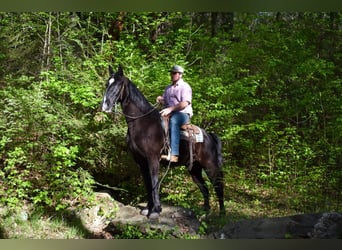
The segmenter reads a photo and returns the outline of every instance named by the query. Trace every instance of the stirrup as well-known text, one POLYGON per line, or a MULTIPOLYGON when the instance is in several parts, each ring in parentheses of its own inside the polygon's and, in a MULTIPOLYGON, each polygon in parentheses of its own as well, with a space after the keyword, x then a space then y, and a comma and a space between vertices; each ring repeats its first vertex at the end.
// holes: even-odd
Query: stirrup
POLYGON ((165 160, 169 161, 171 158, 171 153, 169 148, 168 151, 167 156, 166 154, 162 154, 160 160, 165 160))

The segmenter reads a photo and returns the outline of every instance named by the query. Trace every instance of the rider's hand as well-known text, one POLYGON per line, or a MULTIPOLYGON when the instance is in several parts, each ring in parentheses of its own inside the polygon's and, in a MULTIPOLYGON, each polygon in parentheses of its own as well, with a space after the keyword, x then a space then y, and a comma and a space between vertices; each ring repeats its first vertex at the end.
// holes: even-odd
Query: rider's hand
POLYGON ((158 96, 156 99, 156 102, 162 104, 164 104, 164 98, 162 96, 158 96))
POLYGON ((166 108, 160 111, 160 113, 162 116, 166 116, 170 115, 172 111, 173 111, 171 107, 167 107, 169 108, 166 108))

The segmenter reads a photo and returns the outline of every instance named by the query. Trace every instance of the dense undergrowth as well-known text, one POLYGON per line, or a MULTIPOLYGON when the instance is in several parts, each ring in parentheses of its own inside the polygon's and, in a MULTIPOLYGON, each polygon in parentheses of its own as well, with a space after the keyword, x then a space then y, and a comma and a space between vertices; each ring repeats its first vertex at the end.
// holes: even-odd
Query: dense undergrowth
MULTIPOLYGON (((273 216, 321 211, 340 211, 342 198, 341 145, 341 43, 341 13, 90 13, 52 13, 0 13, 0 62, 3 66, 0 70, 0 106, 2 113, 0 120, 0 204, 7 211, 15 211, 27 202, 46 214, 61 213, 71 206, 87 206, 94 189, 100 185, 110 185, 114 197, 124 203, 133 205, 145 200, 145 192, 140 174, 127 149, 125 138, 127 126, 120 114, 107 115, 99 111, 109 63, 115 67, 122 63, 125 72, 152 104, 169 81, 168 70, 175 63, 183 65, 186 70, 184 78, 193 88, 193 105, 195 113, 192 122, 219 135, 223 145, 227 218, 212 217, 213 223, 218 225, 230 220, 248 217, 273 216), (116 21, 122 21, 123 25, 115 28, 116 21)), ((170 170, 163 182, 161 197, 164 202, 193 208, 200 216, 202 196, 184 168, 170 170)), ((31 238, 31 233, 15 233, 14 225, 21 225, 7 217, 2 222, 0 233, 13 237, 31 238)), ((54 219, 44 220, 46 225, 39 225, 39 220, 31 219, 37 223, 37 230, 51 224, 54 219)), ((87 237, 81 233, 71 233, 61 237, 68 238, 87 237)), ((217 207, 212 188, 211 202, 214 212, 217 207)), ((62 220, 55 231, 67 229, 62 220)))

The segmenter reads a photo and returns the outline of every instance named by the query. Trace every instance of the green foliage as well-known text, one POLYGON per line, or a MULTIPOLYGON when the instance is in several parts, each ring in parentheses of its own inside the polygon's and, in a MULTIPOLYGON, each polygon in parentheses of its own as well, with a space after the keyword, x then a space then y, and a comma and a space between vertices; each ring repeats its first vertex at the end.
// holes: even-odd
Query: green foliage
POLYGON ((140 226, 136 225, 124 224, 116 224, 116 227, 114 233, 115 233, 114 238, 117 239, 173 239, 177 238, 184 239, 195 239, 199 237, 197 236, 193 236, 186 233, 180 235, 178 231, 177 233, 177 228, 172 229, 147 227, 142 231, 140 226))
POLYGON ((13 88, 9 87, 0 93, 4 97, 1 105, 4 112, 1 122, 2 137, 1 154, 5 160, 1 174, 3 184, 0 190, 2 202, 14 207, 24 200, 29 200, 34 203, 59 210, 68 206, 71 202, 80 201, 82 195, 89 195, 92 189, 93 181, 91 176, 85 171, 76 165, 79 149, 77 143, 80 138, 79 121, 72 119, 65 106, 53 105, 53 100, 46 97, 50 94, 41 84, 37 84, 31 89, 13 88))
POLYGON ((124 225, 119 225, 115 234, 115 238, 118 239, 171 239, 172 237, 172 231, 163 230, 155 229, 150 229, 146 230, 146 233, 143 233, 139 228, 139 226, 126 224, 124 225))
POLYGON ((196 198, 198 194, 197 186, 193 183, 185 167, 181 167, 176 169, 170 169, 169 172, 162 171, 161 175, 166 175, 161 185, 161 195, 163 200, 175 205, 182 206, 186 208, 196 209, 195 204, 199 206, 202 198, 201 195, 196 198))
MULTIPOLYGON (((152 104, 170 80, 168 70, 175 63, 183 65, 186 70, 184 78, 193 87, 193 105, 195 112, 192 122, 219 135, 222 140, 225 163, 223 167, 226 182, 237 181, 229 177, 237 175, 250 190, 255 185, 271 191, 289 198, 284 206, 304 211, 340 209, 342 175, 339 167, 341 163, 341 51, 340 13, 128 13, 0 13, 0 61, 3 66, 0 70, 0 106, 2 113, 0 120, 0 201, 15 208, 24 199, 59 211, 82 200, 82 196, 91 194, 95 178, 128 191, 115 193, 115 196, 128 203, 137 203, 144 199, 145 192, 139 171, 127 150, 125 138, 127 128, 123 116, 102 114, 98 108, 102 98, 109 63, 116 67, 122 63, 125 72, 152 104), (115 39, 110 31, 111 24, 120 19, 124 23, 119 38, 115 39)), ((165 201, 187 207, 199 207, 202 196, 182 167, 165 178, 161 196, 165 201)), ((258 197, 257 203, 267 201, 258 197)))

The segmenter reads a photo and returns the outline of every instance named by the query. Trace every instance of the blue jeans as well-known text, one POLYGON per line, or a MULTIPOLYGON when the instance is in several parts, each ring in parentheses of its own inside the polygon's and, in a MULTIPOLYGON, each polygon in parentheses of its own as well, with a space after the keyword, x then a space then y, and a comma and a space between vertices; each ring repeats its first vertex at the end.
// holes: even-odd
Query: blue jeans
POLYGON ((171 155, 174 155, 179 156, 180 132, 180 129, 181 125, 188 123, 190 119, 189 115, 185 113, 179 112, 173 112, 170 119, 169 126, 170 133, 171 155))

